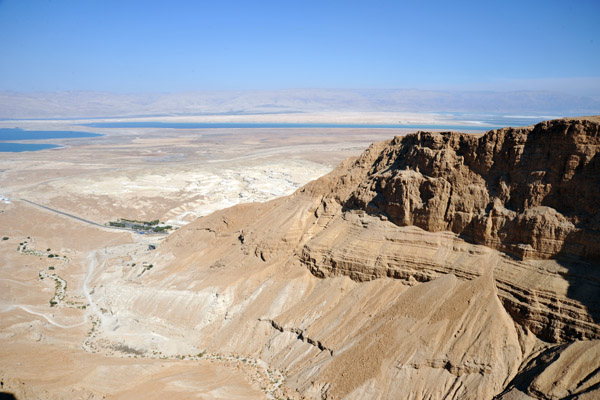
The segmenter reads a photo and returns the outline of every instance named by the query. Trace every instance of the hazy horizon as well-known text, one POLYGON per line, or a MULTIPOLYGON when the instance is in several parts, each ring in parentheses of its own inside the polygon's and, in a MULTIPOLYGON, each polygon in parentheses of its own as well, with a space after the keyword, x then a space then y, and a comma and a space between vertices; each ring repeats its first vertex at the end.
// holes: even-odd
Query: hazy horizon
POLYGON ((482 91, 442 91, 407 89, 288 89, 284 90, 191 91, 174 93, 119 93, 87 91, 41 92, 28 93, 9 91, 0 91, 0 119, 42 118, 85 118, 180 115, 216 115, 330 113, 445 113, 502 114, 560 116, 579 116, 600 113, 600 98, 577 96, 546 91, 520 91, 516 92, 482 91))

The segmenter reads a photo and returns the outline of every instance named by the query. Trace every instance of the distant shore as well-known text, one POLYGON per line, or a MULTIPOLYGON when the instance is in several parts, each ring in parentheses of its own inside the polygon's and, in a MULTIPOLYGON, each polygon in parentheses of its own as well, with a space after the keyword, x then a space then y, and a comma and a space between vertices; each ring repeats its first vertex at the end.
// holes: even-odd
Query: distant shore
POLYGON ((318 124, 345 125, 385 125, 402 127, 423 125, 427 126, 454 127, 458 129, 488 130, 500 126, 524 126, 534 124, 548 117, 540 115, 490 115, 443 113, 372 112, 299 112, 295 113, 232 114, 188 115, 134 116, 96 118, 60 119, 34 119, 4 120, 0 121, 0 127, 26 127, 30 129, 39 128, 66 129, 75 130, 78 125, 105 123, 151 123, 155 122, 168 124, 177 123, 258 124, 318 124))

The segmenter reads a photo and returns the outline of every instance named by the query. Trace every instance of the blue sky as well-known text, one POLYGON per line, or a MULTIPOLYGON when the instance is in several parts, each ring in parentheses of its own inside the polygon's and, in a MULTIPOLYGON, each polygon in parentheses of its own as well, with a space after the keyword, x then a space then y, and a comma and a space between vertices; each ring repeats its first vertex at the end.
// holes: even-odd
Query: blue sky
POLYGON ((533 1, 308 1, 233 1, 35 0, 0 0, 0 90, 28 91, 93 90, 124 92, 172 92, 193 90, 315 88, 403 88, 481 90, 557 90, 586 95, 600 94, 600 1, 533 1))

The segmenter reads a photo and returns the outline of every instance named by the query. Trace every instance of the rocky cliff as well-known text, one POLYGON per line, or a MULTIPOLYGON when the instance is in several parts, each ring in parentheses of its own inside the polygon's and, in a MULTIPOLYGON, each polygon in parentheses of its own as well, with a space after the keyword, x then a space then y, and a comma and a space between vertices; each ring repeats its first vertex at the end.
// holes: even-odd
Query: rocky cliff
POLYGON ((600 298, 599 241, 600 167, 598 159, 600 118, 549 121, 532 127, 496 130, 479 137, 456 133, 418 133, 372 145, 362 156, 346 161, 330 174, 309 184, 291 196, 266 203, 236 206, 204 217, 172 234, 146 261, 155 265, 151 271, 138 277, 124 268, 105 271, 96 283, 95 300, 119 320, 119 330, 98 334, 96 347, 124 343, 141 351, 164 352, 167 344, 131 339, 127 326, 179 338, 186 346, 259 358, 287 375, 280 396, 312 398, 391 399, 517 399, 596 398, 600 393, 600 298))
POLYGON ((429 231, 452 231, 476 243, 511 253, 521 258, 552 258, 562 255, 574 255, 594 259, 600 259, 600 215, 597 208, 600 203, 600 125, 594 120, 556 120, 541 123, 533 127, 493 130, 480 137, 452 132, 440 133, 421 132, 392 140, 380 152, 357 187, 343 204, 346 208, 364 210, 371 214, 384 216, 397 225, 414 225, 429 231))

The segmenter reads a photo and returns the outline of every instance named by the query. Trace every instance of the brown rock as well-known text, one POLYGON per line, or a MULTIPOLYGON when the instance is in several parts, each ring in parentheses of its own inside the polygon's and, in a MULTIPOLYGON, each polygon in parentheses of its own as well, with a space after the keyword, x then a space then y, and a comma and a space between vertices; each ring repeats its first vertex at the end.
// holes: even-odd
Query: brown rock
POLYGON ((389 141, 371 165, 361 167, 368 170, 344 203, 345 208, 366 210, 370 214, 384 215, 398 225, 415 225, 430 231, 450 230, 474 241, 525 258, 549 259, 562 255, 574 255, 592 259, 600 258, 600 218, 597 206, 600 201, 600 125, 596 120, 582 119, 545 121, 533 127, 493 130, 478 138, 471 135, 451 132, 437 133, 421 132, 389 141))

